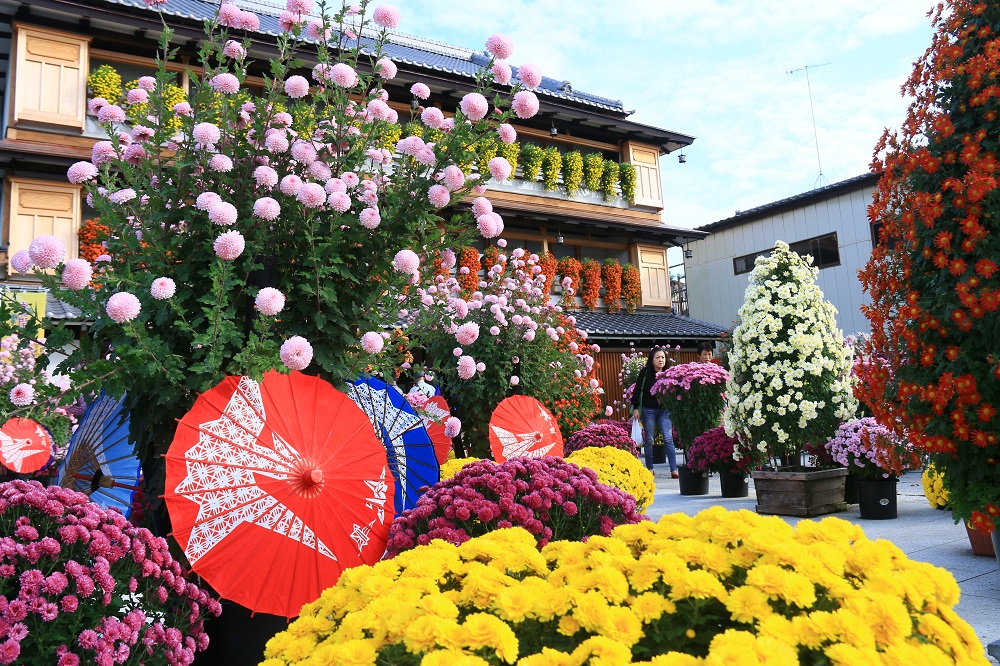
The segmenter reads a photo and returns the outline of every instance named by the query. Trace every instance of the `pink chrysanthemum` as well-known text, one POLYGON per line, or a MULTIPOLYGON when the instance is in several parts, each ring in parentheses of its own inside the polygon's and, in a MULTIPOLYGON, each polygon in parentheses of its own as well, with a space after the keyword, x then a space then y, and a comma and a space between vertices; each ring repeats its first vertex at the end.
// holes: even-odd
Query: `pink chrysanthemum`
POLYGON ((151 76, 143 76, 138 79, 137 84, 139 88, 145 91, 149 92, 153 92, 156 88, 157 83, 155 77, 151 76))
POLYGON ((513 375, 512 377, 511 375, 509 382, 511 386, 515 386, 519 385, 520 381, 519 377, 517 375, 513 375))
POLYGON ((108 200, 112 203, 120 205, 137 198, 137 194, 135 190, 131 188, 124 188, 124 189, 108 194, 108 200))
POLYGON ((332 172, 329 166, 319 159, 310 163, 306 170, 307 175, 318 181, 326 181, 331 177, 332 172))
POLYGON ((347 193, 347 184, 340 178, 329 178, 324 186, 324 190, 329 194, 338 193, 347 193))
POLYGON ((328 27, 324 29, 322 21, 317 20, 313 20, 306 26, 306 36, 310 39, 318 41, 328 41, 332 33, 330 28, 328 27))
POLYGON ((512 108, 517 116, 522 119, 527 119, 532 117, 539 111, 539 102, 537 96, 530 91, 522 90, 515 94, 512 103, 512 108))
POLYGON ((96 97, 91 99, 87 103, 87 111, 89 115, 96 115, 101 108, 109 103, 105 98, 101 97, 96 97))
POLYGON ((414 158, 420 163, 427 166, 435 165, 437 159, 433 148, 433 144, 426 144, 423 149, 417 152, 414 158))
POLYGON ((375 208, 369 207, 364 209, 363 209, 359 215, 359 221, 365 228, 372 230, 376 228, 380 225, 381 219, 379 211, 375 208))
POLYGON ((256 168, 253 174, 255 180, 258 186, 269 189, 273 188, 278 182, 278 174, 272 167, 264 165, 256 168))
POLYGON ((285 82, 284 88, 289 97, 296 99, 305 97, 309 92, 309 83, 303 76, 295 75, 288 78, 285 82))
POLYGON ((265 148, 271 153, 279 154, 288 151, 289 147, 289 141, 282 131, 275 131, 267 134, 265 141, 265 148))
POLYGON ((234 40, 228 40, 223 49, 223 54, 230 58, 240 61, 244 59, 246 55, 246 50, 240 43, 234 40))
POLYGON ((492 177, 496 180, 501 181, 507 180, 510 176, 512 172, 510 163, 504 158, 499 156, 493 158, 488 161, 488 168, 492 177))
POLYGON ((460 109, 470 120, 477 121, 483 119, 487 114, 489 110, 489 104, 485 97, 479 93, 467 93, 460 102, 460 109))
POLYGON ((239 257, 243 252, 245 248, 245 239, 238 231, 232 230, 222 234, 216 238, 213 244, 213 248, 217 256, 223 260, 230 261, 239 257))
POLYGON ((392 5, 384 4, 376 8, 373 14, 373 21, 378 25, 384 28, 396 29, 400 24, 401 20, 401 14, 398 8, 392 5))
POLYGON ((524 86, 529 89, 535 89, 541 84, 542 76, 539 68, 535 65, 531 63, 524 63, 518 69, 518 77, 524 86))
POLYGON ((478 197, 473 200, 472 207, 473 215, 477 218, 487 213, 491 213, 493 211, 493 207, 490 201, 484 197, 478 197))
POLYGON ((126 115, 123 109, 117 105, 109 104, 102 107, 98 112, 97 116, 100 123, 105 124, 109 123, 116 124, 124 122, 126 118, 126 115))
POLYGON ((89 261, 78 258, 67 260, 61 276, 62 284, 71 290, 78 291, 88 286, 93 275, 93 269, 89 261))
POLYGON ((210 81, 210 87, 217 92, 227 95, 232 95, 238 93, 240 88, 239 80, 236 76, 230 73, 222 73, 213 77, 210 81))
POLYGON ((252 32, 257 32, 260 27, 260 21, 258 16, 252 12, 248 11, 241 11, 237 19, 237 27, 242 30, 252 32))
POLYGON ((496 57, 502 60, 508 59, 512 54, 514 49, 512 40, 506 35, 502 33, 496 33, 488 37, 485 44, 487 51, 496 57))
POLYGON ((313 0, 287 0, 286 6, 286 10, 298 14, 310 14, 313 10, 313 0))
POLYGON ((152 283, 150 289, 150 293, 153 298, 157 300, 165 300, 173 297, 176 292, 176 284, 171 278, 165 277, 158 277, 152 283))
POLYGON ((420 262, 418 255, 410 249, 404 249, 397 252, 393 261, 394 268, 398 271, 407 274, 412 274, 419 268, 420 262))
POLYGON ((119 292, 111 296, 106 305, 106 311, 109 317, 116 323, 121 324, 135 319, 138 315, 141 309, 141 305, 139 299, 134 295, 128 292, 119 292))
POLYGON ((254 202, 253 212, 254 216, 268 221, 272 221, 280 215, 281 209, 280 204, 274 199, 270 197, 261 197, 254 202))
POLYGON ((449 270, 455 266, 457 262, 457 258, 455 253, 451 248, 447 248, 441 252, 442 263, 442 267, 449 270))
POLYGON ((95 143, 92 149, 92 158, 91 160, 94 165, 99 166, 110 162, 119 156, 118 155, 113 144, 109 141, 100 141, 95 143))
POLYGON ((192 131, 192 136, 200 147, 206 148, 212 146, 220 140, 221 136, 221 130, 214 124, 205 122, 196 124, 192 131))
POLYGON ((384 80, 392 80, 397 74, 398 69, 395 63, 387 58, 381 58, 375 63, 376 70, 384 80))
POLYGON ((350 196, 343 192, 332 192, 329 196, 327 200, 328 205, 334 210, 338 212, 343 213, 349 210, 352 204, 352 201, 350 196))
POLYGON ((292 32, 294 28, 302 22, 301 15, 287 11, 281 13, 278 19, 279 26, 284 32, 288 33, 292 32))
POLYGON ((238 28, 239 24, 241 9, 234 4, 230 3, 225 3, 220 5, 218 13, 218 19, 220 24, 225 27, 238 28))
POLYGON ((141 125, 134 125, 130 133, 133 140, 140 142, 150 141, 154 136, 155 132, 152 128, 141 125))
POLYGON ((13 269, 20 274, 26 274, 32 270, 33 262, 28 251, 29 250, 19 250, 11 257, 10 262, 13 269))
POLYGON ((455 334, 456 340, 461 346, 467 346, 474 343, 478 338, 480 334, 480 328, 478 323, 472 322, 467 322, 459 326, 455 334))
POLYGON ((326 200, 326 194, 322 186, 317 183, 308 182, 304 184, 299 191, 297 195, 297 200, 303 204, 306 208, 317 208, 323 205, 326 200))
POLYGON ((291 196, 296 196, 303 186, 302 180, 297 176, 293 174, 289 174, 282 178, 280 182, 279 188, 282 193, 291 196))
POLYGON ((478 217, 477 218, 477 225, 480 232, 484 238, 494 238, 502 234, 504 228, 502 218, 494 212, 490 212, 478 217))
POLYGON ((216 154, 210 159, 209 166, 213 171, 223 173, 231 171, 233 168, 233 163, 231 158, 223 154, 216 154))
POLYGON ((498 128, 498 134, 501 141, 505 144, 509 145, 514 143, 517 137, 517 133, 515 129, 511 124, 503 123, 498 128))
POLYGON ((430 95, 430 90, 428 86, 422 83, 417 82, 413 84, 410 89, 411 94, 415 97, 422 100, 426 100, 430 95))
POLYGON ((140 88, 134 88, 136 89, 129 90, 126 96, 126 100, 130 105, 143 104, 147 104, 149 101, 149 96, 148 92, 140 88))
POLYGON ((91 180, 97 176, 99 172, 97 168, 93 163, 85 161, 80 161, 73 164, 67 171, 67 178, 70 183, 79 184, 91 180))
POLYGON ((450 194, 448 188, 439 184, 435 184, 428 189, 428 199, 435 208, 441 208, 448 205, 450 201, 450 194))
POLYGON ((334 84, 340 87, 347 88, 352 88, 358 84, 358 76, 355 70, 350 66, 345 63, 337 63, 330 71, 330 77, 334 84))
POLYGON ((311 142, 301 140, 297 140, 292 143, 290 151, 291 157, 296 161, 304 165, 310 165, 318 159, 318 155, 316 149, 311 142))
POLYGON ((340 179, 346 184, 348 188, 353 188, 359 185, 360 181, 359 177, 356 173, 349 171, 340 174, 340 179))
POLYGON ((184 116, 190 116, 193 112, 193 108, 188 102, 184 101, 173 105, 172 109, 176 114, 184 116))
POLYGON ((28 250, 33 265, 42 269, 49 269, 54 268, 62 261, 66 254, 66 248, 62 240, 55 236, 51 235, 41 235, 33 239, 28 250))
POLYGON ((221 201, 212 205, 208 212, 209 219, 214 223, 221 226, 228 226, 233 224, 237 221, 238 213, 236 207, 230 203, 221 201))
POLYGON ((461 421, 456 417, 449 417, 445 422, 445 429, 444 433, 446 437, 453 438, 458 436, 461 431, 462 425, 461 421))
POLYGON ((34 400, 35 390, 29 383, 19 383, 10 390, 9 395, 10 402, 14 405, 20 407, 30 405, 34 400))
POLYGON ((304 338, 300 336, 293 336, 284 342, 280 349, 280 358, 283 364, 291 370, 301 371, 305 369, 311 362, 313 355, 313 350, 309 342, 304 338))
POLYGON ((461 169, 455 165, 449 165, 444 169, 442 181, 449 191, 456 191, 465 185, 465 176, 461 169))
POLYGON ((206 211, 210 210, 213 205, 222 201, 221 197, 216 192, 203 192, 196 197, 195 206, 198 210, 206 211))
POLYGON ((458 370, 458 374, 461 379, 466 380, 471 379, 477 372, 476 362, 472 356, 464 355, 459 358, 457 366, 458 370))
POLYGON ((440 127, 444 120, 444 116, 441 110, 435 107, 426 107, 421 113, 421 121, 427 126, 434 129, 440 128, 440 127))
POLYGON ((380 334, 376 332, 366 332, 361 338, 360 344, 364 351, 370 354, 377 354, 382 351, 384 344, 384 340, 380 334))
POLYGON ((261 289, 255 299, 255 304, 258 310, 265 316, 276 316, 284 307, 286 301, 284 294, 277 289, 270 287, 266 287, 261 289))
POLYGON ((491 70, 493 74, 495 82, 501 85, 506 85, 510 83, 513 75, 511 67, 506 62, 495 62, 491 70))

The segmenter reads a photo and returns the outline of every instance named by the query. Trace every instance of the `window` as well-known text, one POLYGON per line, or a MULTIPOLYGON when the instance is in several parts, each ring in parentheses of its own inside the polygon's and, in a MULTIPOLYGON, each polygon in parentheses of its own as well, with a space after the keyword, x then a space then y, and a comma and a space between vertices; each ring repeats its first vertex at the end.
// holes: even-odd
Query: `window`
POLYGON ((11 198, 9 238, 9 252, 11 256, 19 250, 27 249, 34 237, 45 234, 56 236, 63 241, 68 251, 67 259, 78 257, 78 233, 82 208, 80 187, 51 181, 9 178, 11 198))
MULTIPOLYGON (((838 237, 836 231, 825 235, 788 244, 791 250, 804 257, 808 255, 813 258, 813 266, 820 269, 840 265, 838 237)), ((771 251, 765 250, 734 258, 733 262, 735 275, 747 273, 753 270, 756 258, 760 256, 768 256, 771 251)))
POLYGON ((16 38, 14 124, 25 121, 81 129, 85 126, 87 74, 89 39, 83 37, 36 27, 16 26, 16 38))

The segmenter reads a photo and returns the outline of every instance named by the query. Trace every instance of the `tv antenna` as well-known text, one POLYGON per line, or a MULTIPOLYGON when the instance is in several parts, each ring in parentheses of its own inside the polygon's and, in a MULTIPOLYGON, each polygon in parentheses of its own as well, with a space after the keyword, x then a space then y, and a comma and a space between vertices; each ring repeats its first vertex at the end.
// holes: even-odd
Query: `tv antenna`
POLYGON ((811 93, 811 86, 809 78, 809 70, 832 64, 831 62, 821 64, 804 66, 799 68, 787 71, 787 75, 793 75, 798 72, 804 71, 807 81, 807 88, 809 99, 814 134, 814 138, 819 174, 814 184, 814 189, 824 185, 830 184, 823 174, 818 143, 818 135, 816 126, 815 115, 811 93))

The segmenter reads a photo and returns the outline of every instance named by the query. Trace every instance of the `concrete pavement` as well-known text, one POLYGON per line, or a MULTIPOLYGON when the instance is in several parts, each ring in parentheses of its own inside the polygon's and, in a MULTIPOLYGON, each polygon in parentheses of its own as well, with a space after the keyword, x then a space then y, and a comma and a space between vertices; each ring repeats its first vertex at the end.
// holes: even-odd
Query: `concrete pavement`
MULTIPOLYGON (((867 536, 872 539, 888 539, 902 549, 911 559, 928 562, 948 570, 955 576, 962 592, 956 612, 975 629, 984 646, 1000 638, 1000 567, 994 558, 973 555, 964 526, 953 522, 950 512, 932 509, 925 499, 918 472, 904 475, 898 485, 898 518, 891 520, 861 520, 858 505, 848 505, 848 510, 834 515, 862 526, 867 536)), ((668 465, 656 465, 655 478, 657 488, 654 502, 647 514, 654 520, 667 513, 681 512, 692 515, 703 509, 718 505, 734 510, 741 509, 755 510, 756 501, 752 479, 749 498, 729 499, 722 498, 717 474, 710 477, 710 493, 702 496, 680 496, 677 480, 670 478, 668 465)), ((801 519, 785 517, 792 525, 801 519)))

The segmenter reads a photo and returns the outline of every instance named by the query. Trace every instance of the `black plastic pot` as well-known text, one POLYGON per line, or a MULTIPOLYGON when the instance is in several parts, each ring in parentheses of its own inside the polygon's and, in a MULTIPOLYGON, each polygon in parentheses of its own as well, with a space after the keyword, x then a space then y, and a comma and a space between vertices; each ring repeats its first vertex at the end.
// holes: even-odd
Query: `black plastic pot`
POLYGON ((857 482, 858 481, 857 477, 850 474, 847 475, 845 483, 845 502, 849 504, 858 504, 859 500, 857 482))
POLYGON ((897 518, 897 499, 896 492, 897 478, 887 479, 857 479, 857 485, 861 518, 876 520, 893 519, 897 518))
POLYGON ((654 464, 664 464, 667 462, 666 455, 666 445, 657 445, 653 444, 652 451, 653 460, 654 464))
POLYGON ((720 472, 721 492, 721 496, 725 498, 739 498, 748 496, 749 486, 749 473, 745 472, 740 472, 725 471, 720 472))
POLYGON ((707 471, 700 471, 694 470, 685 465, 678 466, 680 495, 704 495, 709 493, 709 475, 707 471))

